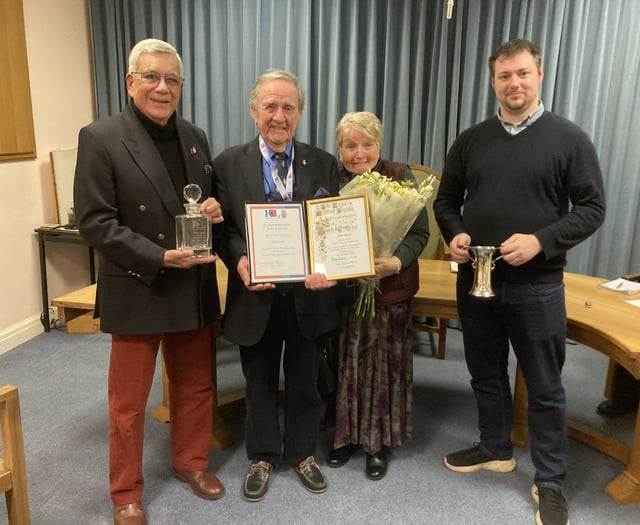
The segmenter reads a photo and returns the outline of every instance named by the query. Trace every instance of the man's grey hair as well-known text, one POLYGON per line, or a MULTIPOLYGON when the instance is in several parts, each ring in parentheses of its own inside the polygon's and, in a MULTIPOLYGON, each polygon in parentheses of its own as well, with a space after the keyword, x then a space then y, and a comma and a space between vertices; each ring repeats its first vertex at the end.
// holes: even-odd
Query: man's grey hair
POLYGON ((177 59, 179 67, 179 73, 180 77, 184 77, 182 60, 178 52, 172 45, 162 40, 150 38, 139 41, 132 49, 129 55, 128 68, 128 72, 130 73, 138 71, 138 66, 140 58, 142 54, 167 54, 175 56, 177 59))
POLYGON ((258 93, 263 84, 270 81, 279 80, 283 80, 291 82, 296 88, 298 92, 298 101, 299 111, 302 112, 304 108, 305 100, 305 95, 303 90, 296 75, 285 70, 279 69, 272 69, 262 74, 256 81, 250 95, 250 107, 255 110, 258 102, 258 93))

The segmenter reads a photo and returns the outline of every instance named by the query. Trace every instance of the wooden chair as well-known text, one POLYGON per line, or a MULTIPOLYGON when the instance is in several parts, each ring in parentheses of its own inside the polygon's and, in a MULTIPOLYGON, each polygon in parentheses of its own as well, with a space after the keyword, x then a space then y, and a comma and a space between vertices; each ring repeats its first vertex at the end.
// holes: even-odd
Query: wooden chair
MULTIPOLYGON (((450 259, 448 249, 436 221, 433 206, 433 201, 437 193, 441 177, 439 173, 426 166, 418 164, 408 165, 418 184, 431 175, 435 177, 432 183, 434 190, 427 207, 430 234, 428 243, 420 256, 420 258, 446 260, 450 259)), ((414 331, 428 332, 433 350, 438 359, 445 359, 446 341, 447 319, 438 318, 428 319, 424 321, 414 318, 413 323, 413 327, 414 331), (434 332, 438 334, 437 352, 433 336, 434 332)))
POLYGON ((4 492, 8 513, 9 525, 30 525, 27 491, 27 479, 24 452, 23 437, 18 392, 16 387, 8 385, 0 388, 0 429, 3 458, 0 458, 0 492, 4 492))

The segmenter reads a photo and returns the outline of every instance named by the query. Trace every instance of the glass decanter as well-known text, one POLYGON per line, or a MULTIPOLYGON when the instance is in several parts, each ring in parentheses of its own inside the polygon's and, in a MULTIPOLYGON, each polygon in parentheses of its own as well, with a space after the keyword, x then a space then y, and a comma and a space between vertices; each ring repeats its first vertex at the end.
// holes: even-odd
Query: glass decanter
POLYGON ((176 216, 176 248, 179 250, 194 250, 194 257, 207 257, 211 255, 212 241, 211 224, 209 216, 199 212, 200 205, 198 202, 202 194, 201 188, 196 184, 188 184, 183 191, 184 198, 188 201, 184 204, 186 214, 176 216))

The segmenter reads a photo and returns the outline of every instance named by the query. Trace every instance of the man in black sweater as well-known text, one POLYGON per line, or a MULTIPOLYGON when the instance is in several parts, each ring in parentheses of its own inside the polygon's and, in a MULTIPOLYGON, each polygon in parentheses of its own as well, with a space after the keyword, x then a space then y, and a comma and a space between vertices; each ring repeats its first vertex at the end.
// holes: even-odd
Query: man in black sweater
POLYGON ((541 48, 519 38, 501 45, 489 60, 492 85, 499 103, 497 115, 461 133, 449 151, 434 208, 436 218, 450 249, 452 259, 460 264, 457 283, 458 309, 463 329, 466 360, 479 412, 480 441, 474 447, 446 455, 445 465, 456 472, 474 472, 482 469, 508 473, 516 467, 510 437, 513 415, 508 369, 509 346, 513 347, 525 379, 529 396, 528 412, 532 462, 536 470, 532 494, 538 505, 536 520, 539 525, 568 525, 568 506, 561 489, 567 472, 568 444, 565 395, 560 373, 565 359, 566 317, 563 278, 567 250, 591 235, 604 221, 605 207, 602 176, 594 146, 586 134, 574 124, 545 110, 538 94, 543 77, 541 48), (491 276, 495 297, 479 298, 469 294, 474 282, 474 271, 470 263, 468 246, 498 246, 501 255, 491 276))

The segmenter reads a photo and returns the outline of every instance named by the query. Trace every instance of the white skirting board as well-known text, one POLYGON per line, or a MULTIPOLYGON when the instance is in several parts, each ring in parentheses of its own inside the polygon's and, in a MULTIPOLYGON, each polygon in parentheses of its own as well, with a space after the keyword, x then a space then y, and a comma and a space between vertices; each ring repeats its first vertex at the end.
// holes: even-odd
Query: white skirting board
POLYGON ((14 348, 40 334, 44 331, 40 318, 40 314, 36 314, 28 318, 1 331, 0 332, 0 355, 14 348))

